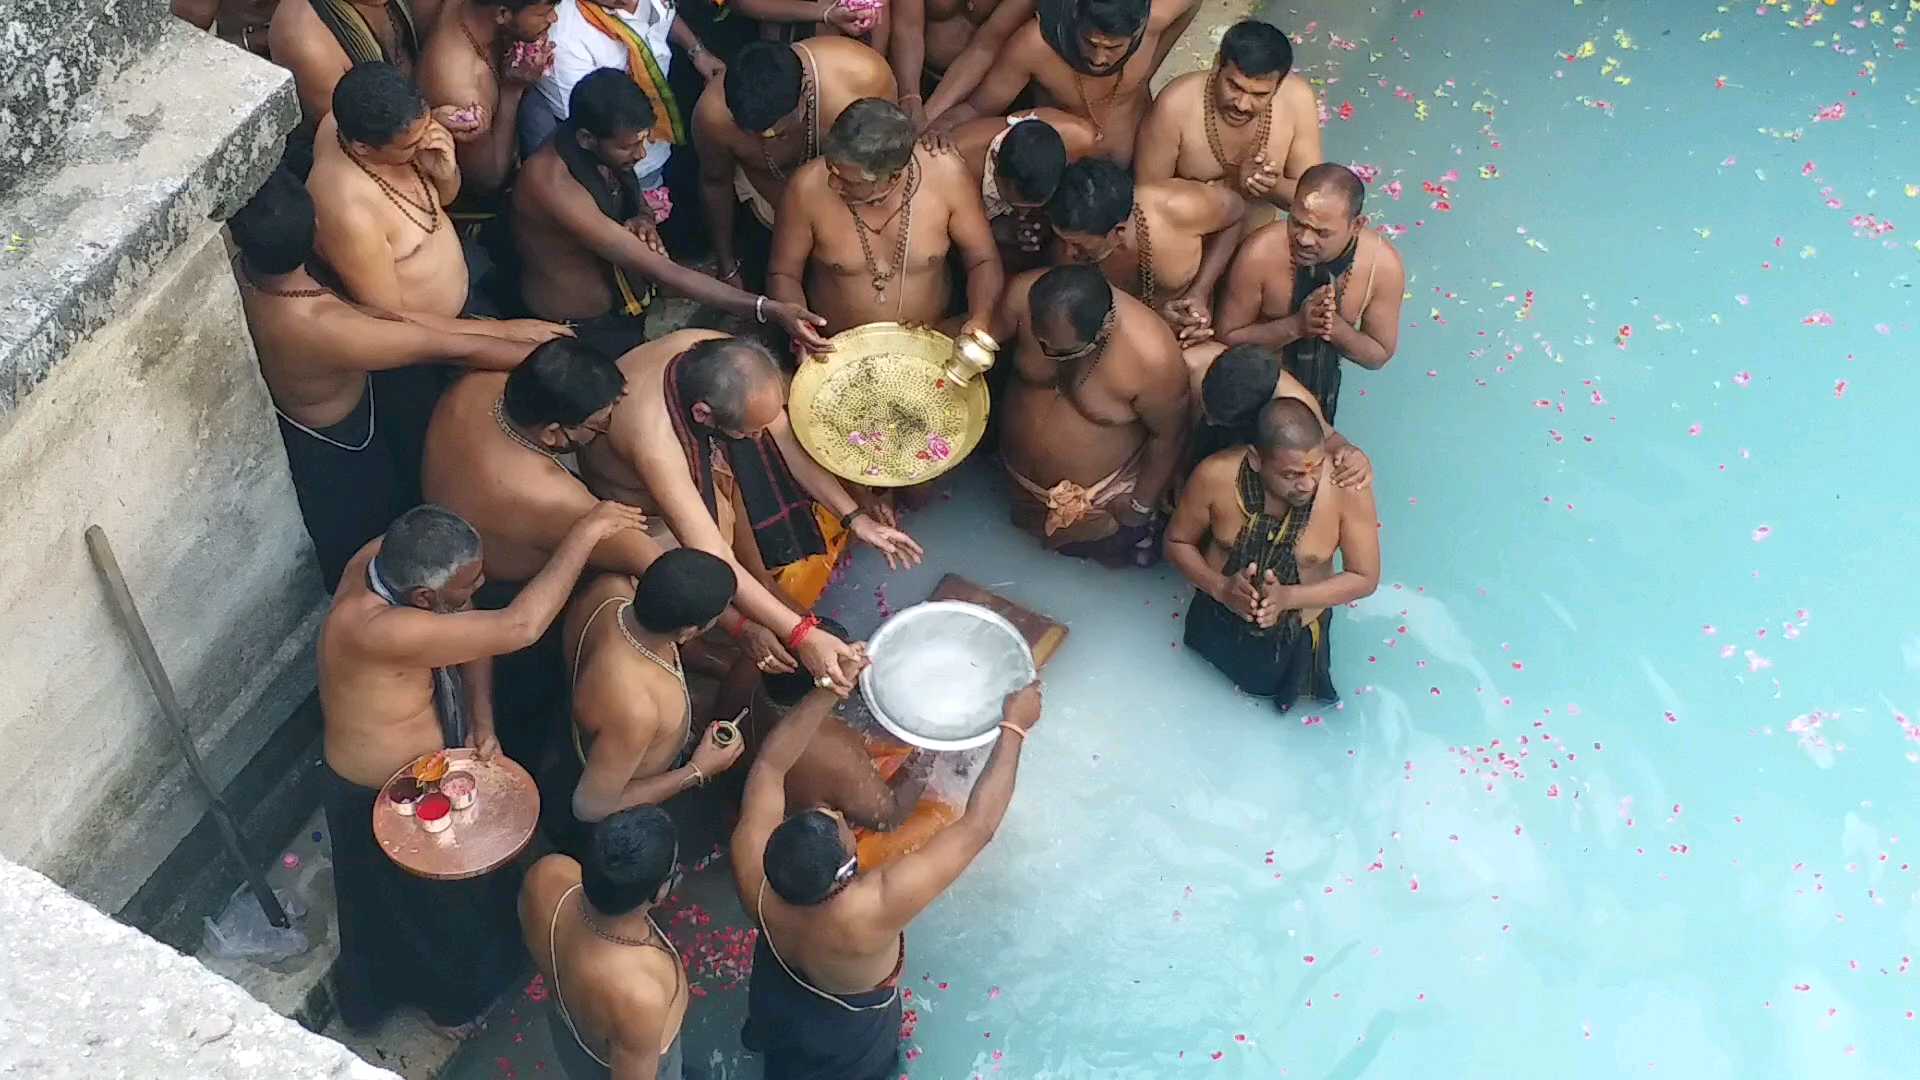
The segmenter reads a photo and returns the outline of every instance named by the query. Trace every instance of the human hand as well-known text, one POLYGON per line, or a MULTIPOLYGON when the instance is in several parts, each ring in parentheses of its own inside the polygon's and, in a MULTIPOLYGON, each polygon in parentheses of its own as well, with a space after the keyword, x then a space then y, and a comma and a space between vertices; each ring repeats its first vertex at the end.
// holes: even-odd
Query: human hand
POLYGON ((1237 573, 1223 578, 1213 595, 1214 599, 1240 617, 1250 622, 1255 621, 1260 607, 1261 595, 1254 582, 1254 569, 1250 564, 1237 573))
POLYGON ((899 521, 891 490, 877 489, 856 485, 850 489, 858 507, 875 520, 888 527, 899 528, 899 521))
POLYGON ((921 132, 918 145, 936 155, 959 154, 959 149, 949 133, 945 131, 928 131, 921 132))
POLYGON ((926 133, 929 122, 925 113, 923 97, 916 93, 902 96, 898 101, 899 107, 905 112, 912 123, 916 133, 926 133))
POLYGON ((738 761, 745 749, 745 740, 737 737, 723 747, 717 740, 720 724, 716 722, 708 725, 699 743, 693 753, 690 762, 700 775, 709 779, 730 768, 738 761))
POLYGON ((1276 625, 1284 614, 1298 606, 1293 599, 1293 587, 1281 584, 1272 571, 1268 569, 1262 577, 1259 586, 1260 598, 1254 622, 1260 629, 1268 629, 1276 625))
POLYGON ((1323 285, 1312 292, 1302 306, 1300 313, 1303 317, 1303 336, 1323 340, 1330 340, 1333 333, 1333 322, 1336 317, 1334 306, 1336 302, 1331 285, 1323 285))
POLYGON ((426 133, 417 145, 413 161, 436 186, 457 181, 460 176, 454 146, 454 138, 448 129, 435 120, 428 123, 426 133))
POLYGON ((917 541, 904 532, 867 516, 855 517, 850 528, 855 538, 879 551, 885 558, 890 569, 908 568, 920 564, 925 554, 917 541))
POLYGON ((515 42, 504 57, 502 81, 528 87, 546 75, 552 66, 554 50, 551 40, 544 36, 532 42, 515 42))
POLYGON ((486 106, 478 103, 463 106, 445 105, 431 109, 430 117, 433 122, 429 127, 436 125, 445 131, 456 142, 469 142, 483 135, 487 131, 490 114, 486 106))
POLYGON ((726 64, 703 46, 699 46, 696 51, 690 51, 690 58, 696 70, 702 77, 704 81, 710 82, 724 77, 726 70, 726 64))
POLYGON ((1280 176, 1280 169, 1268 161, 1263 150, 1256 155, 1244 168, 1241 179, 1241 189, 1250 199, 1265 200, 1277 186, 1280 176))
POLYGON ((740 636, 741 647, 744 655, 753 659, 757 668, 764 674, 786 674, 797 670, 798 663, 774 631, 748 619, 740 636))
POLYGON ((718 258, 715 277, 725 283, 741 289, 743 282, 743 271, 740 263, 736 257, 718 258))
POLYGON ((623 530, 645 530, 648 520, 639 508, 628 504, 607 500, 600 502, 577 521, 572 528, 571 532, 596 545, 608 536, 623 530))
POLYGON ((868 28, 868 22, 864 13, 857 12, 840 0, 833 0, 823 13, 821 21, 848 37, 857 37, 865 33, 868 28))
POLYGON ((765 306, 767 312, 808 354, 820 354, 829 351, 831 347, 819 328, 826 325, 825 318, 814 313, 801 305, 769 300, 765 306))
POLYGON ((1161 310, 1162 317, 1175 329, 1179 344, 1184 348, 1199 344, 1212 337, 1211 314, 1201 300, 1187 297, 1178 297, 1165 304, 1161 310))
POLYGON ((816 628, 802 640, 797 654, 802 664, 816 677, 829 680, 829 685, 821 689, 829 689, 842 699, 852 692, 857 676, 869 663, 864 646, 844 642, 823 630, 816 628))
POLYGON ((1036 678, 1020 690, 1010 693, 1003 701, 1003 721, 1012 724, 1024 733, 1029 732, 1036 726, 1041 715, 1043 700, 1043 684, 1036 678))
POLYGON ((480 761, 487 762, 491 761, 499 754, 500 748, 499 740, 493 731, 489 730, 483 732, 475 730, 470 737, 470 743, 475 750, 475 758, 480 761))
POLYGON ((1332 455, 1333 479, 1339 487, 1357 490, 1366 488, 1370 483, 1373 472, 1370 460, 1364 452, 1351 445, 1345 445, 1332 455))
POLYGON ((653 251, 664 257, 668 257, 668 253, 651 213, 647 212, 633 217, 624 223, 626 229, 653 251))
POLYGON ((558 337, 575 337, 573 329, 562 324, 536 319, 528 319, 478 320, 482 329, 487 335, 510 341, 532 344, 539 344, 558 337))

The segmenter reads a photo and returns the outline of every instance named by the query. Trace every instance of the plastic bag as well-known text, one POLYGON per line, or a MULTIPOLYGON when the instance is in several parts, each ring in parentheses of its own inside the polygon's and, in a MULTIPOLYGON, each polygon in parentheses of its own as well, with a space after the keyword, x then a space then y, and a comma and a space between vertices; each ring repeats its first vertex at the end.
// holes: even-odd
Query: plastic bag
POLYGON ((215 956, 227 959, 241 959, 270 964, 307 952, 312 944, 299 922, 307 912, 296 892, 276 889, 275 894, 289 918, 289 927, 275 928, 268 920, 260 904, 246 884, 242 884, 232 895, 218 918, 205 918, 205 947, 215 956))

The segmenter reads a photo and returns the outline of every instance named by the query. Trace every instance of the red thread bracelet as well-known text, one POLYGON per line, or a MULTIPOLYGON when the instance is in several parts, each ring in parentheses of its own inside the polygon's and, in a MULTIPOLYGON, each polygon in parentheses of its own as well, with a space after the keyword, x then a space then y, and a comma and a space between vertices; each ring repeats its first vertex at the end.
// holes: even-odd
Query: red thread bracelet
POLYGON ((747 618, 741 614, 732 625, 724 627, 731 638, 737 640, 745 635, 747 627, 747 618))
POLYGON ((786 645, 789 650, 797 650, 806 638, 820 623, 819 617, 809 614, 802 618, 787 638, 786 645))

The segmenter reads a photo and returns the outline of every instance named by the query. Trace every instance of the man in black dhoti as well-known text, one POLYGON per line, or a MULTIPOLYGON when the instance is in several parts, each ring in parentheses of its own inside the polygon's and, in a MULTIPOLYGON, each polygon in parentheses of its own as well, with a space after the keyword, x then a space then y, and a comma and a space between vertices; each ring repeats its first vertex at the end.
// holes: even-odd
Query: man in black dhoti
POLYGON ((560 611, 594 546, 615 532, 644 526, 637 509, 604 502, 577 522, 542 570, 500 611, 473 610, 470 599, 482 582, 481 541, 471 526, 450 511, 430 504, 409 511, 353 558, 321 631, 317 659, 328 781, 324 804, 332 850, 341 950, 335 977, 341 1020, 357 1030, 376 1025, 398 1005, 416 1006, 438 1025, 456 1029, 475 1021, 525 965, 514 909, 519 874, 509 869, 459 882, 416 877, 390 860, 371 831, 373 809, 390 779, 417 759, 445 747, 473 746, 484 757, 498 752, 491 696, 491 658, 536 641, 560 611))
POLYGON ((565 332, 563 327, 526 320, 504 321, 397 316, 350 302, 309 269, 315 233, 314 206, 306 188, 284 170, 277 170, 228 225, 240 253, 234 268, 263 377, 273 401, 303 517, 317 553, 326 590, 332 592, 352 556, 418 500, 417 460, 408 461, 376 413, 375 373, 443 361, 481 370, 511 370, 538 343, 565 332))
POLYGON ((1330 671, 1330 609, 1370 595, 1378 586, 1380 567, 1378 527, 1371 486, 1351 488, 1334 483, 1325 427, 1307 404, 1290 396, 1269 402, 1261 411, 1255 445, 1222 450, 1201 462, 1184 488, 1165 538, 1165 556, 1197 589, 1185 621, 1185 643, 1252 695, 1269 698, 1284 713, 1306 696, 1328 704, 1339 699, 1330 671))
POLYGON ((1245 240, 1228 271, 1225 289, 1215 317, 1215 338, 1227 345, 1258 345, 1281 349, 1287 370, 1315 396, 1329 425, 1335 422, 1343 359, 1371 370, 1383 368, 1396 352, 1405 273, 1399 254, 1381 233, 1367 227, 1361 180, 1346 166, 1326 162, 1307 169, 1300 177, 1288 219, 1259 229, 1245 240))

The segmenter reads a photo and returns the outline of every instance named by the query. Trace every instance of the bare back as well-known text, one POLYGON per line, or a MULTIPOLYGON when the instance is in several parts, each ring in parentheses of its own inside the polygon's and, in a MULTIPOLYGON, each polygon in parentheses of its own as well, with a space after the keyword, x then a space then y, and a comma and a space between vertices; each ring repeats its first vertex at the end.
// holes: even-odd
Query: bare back
POLYGON ((622 945, 595 935, 581 914, 580 865, 564 855, 547 855, 530 868, 520 896, 520 918, 524 941, 539 971, 588 1049, 603 1060, 613 1060, 619 1052, 608 1045, 620 1032, 652 1037, 639 1046, 621 1047, 637 1054, 664 1055, 680 1032, 690 998, 681 966, 664 945, 622 945))
POLYGON ((351 306, 331 292, 317 297, 284 297, 261 292, 242 282, 241 298, 262 374, 276 408, 294 421, 313 428, 325 428, 341 422, 357 407, 366 388, 366 373, 340 366, 329 338, 318 329, 327 317, 356 315, 351 306))
POLYGON ((622 747, 644 748, 628 780, 657 775, 674 767, 688 740, 686 694, 681 681, 642 654, 621 630, 634 589, 632 580, 624 575, 602 574, 578 590, 565 613, 563 647, 572 689, 572 746, 589 758, 600 737, 611 734, 622 747))
POLYGON ((468 269, 456 230, 439 204, 438 192, 410 166, 369 165, 356 160, 341 146, 333 117, 327 116, 316 134, 315 161, 307 183, 315 205, 317 253, 338 273, 355 299, 400 311, 450 317, 458 316, 467 304, 469 280, 468 269), (397 290, 392 305, 368 291, 371 282, 384 280, 388 274, 397 290), (374 180, 375 175, 429 212, 412 206, 404 209, 374 180))
POLYGON ((329 767, 347 781, 376 789, 416 757, 440 749, 444 743, 435 709, 431 669, 397 665, 369 652, 361 634, 368 621, 389 609, 386 602, 370 590, 366 569, 382 542, 376 539, 363 548, 346 568, 321 631, 317 654, 318 688, 324 721, 324 754, 329 767))

